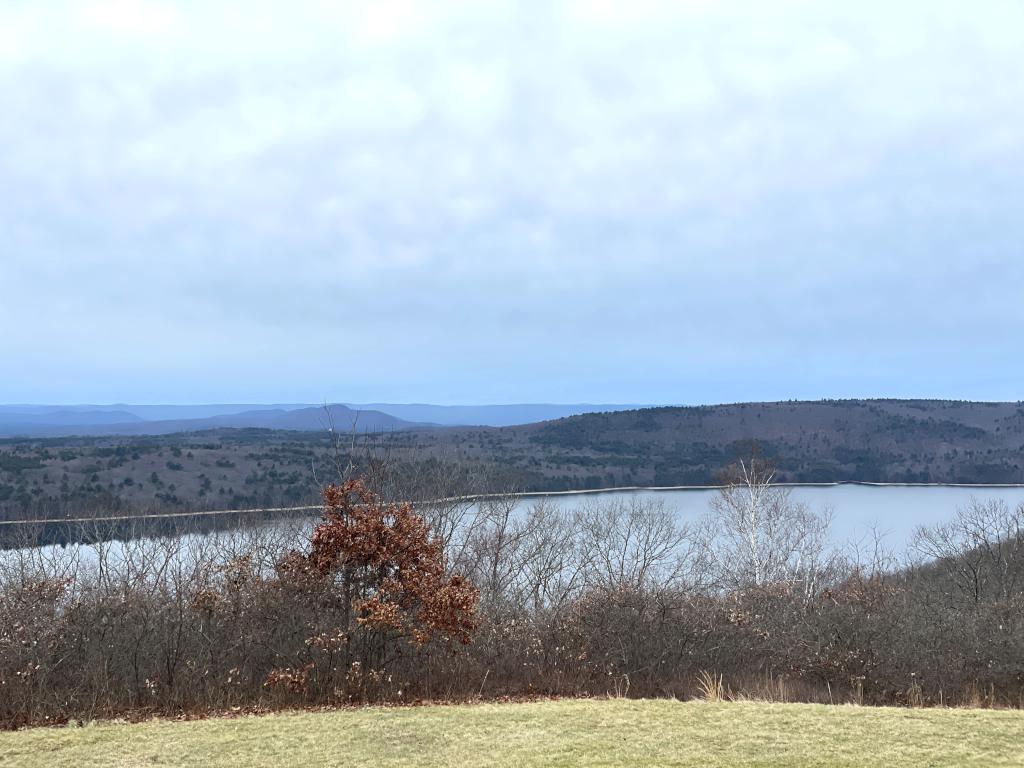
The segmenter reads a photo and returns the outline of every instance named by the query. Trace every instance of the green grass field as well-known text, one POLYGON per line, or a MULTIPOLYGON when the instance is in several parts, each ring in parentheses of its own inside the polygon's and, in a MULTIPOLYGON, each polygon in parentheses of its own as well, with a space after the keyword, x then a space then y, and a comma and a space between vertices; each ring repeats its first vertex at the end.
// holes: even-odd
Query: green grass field
POLYGON ((380 766, 619 766, 1024 766, 1024 712, 1012 711, 900 709, 818 705, 614 700, 362 709, 181 722, 156 720, 141 724, 106 724, 0 733, 0 765, 38 767, 148 766, 159 765, 222 767, 375 765, 380 766))

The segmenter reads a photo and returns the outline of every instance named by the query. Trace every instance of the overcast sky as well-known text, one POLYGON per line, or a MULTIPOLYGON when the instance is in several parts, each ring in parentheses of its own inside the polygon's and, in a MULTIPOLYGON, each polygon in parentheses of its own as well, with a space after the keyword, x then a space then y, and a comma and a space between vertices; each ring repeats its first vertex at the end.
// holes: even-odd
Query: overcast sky
POLYGON ((336 401, 685 403, 854 396, 926 396, 1024 399, 1024 4, 1021 0, 841 2, 446 2, 45 2, 4 0, 0 10, 0 402, 309 402, 336 401))

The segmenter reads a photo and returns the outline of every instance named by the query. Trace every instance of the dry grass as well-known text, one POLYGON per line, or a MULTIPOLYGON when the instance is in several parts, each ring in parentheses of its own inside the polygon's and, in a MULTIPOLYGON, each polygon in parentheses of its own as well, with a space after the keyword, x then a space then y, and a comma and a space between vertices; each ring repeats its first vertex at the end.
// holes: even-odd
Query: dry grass
POLYGON ((0 765, 30 768, 161 765, 254 768, 285 765, 306 766, 374 764, 380 766, 618 766, 1007 766, 1024 764, 1024 713, 1017 711, 870 708, 797 704, 725 703, 625 700, 571 701, 389 709, 373 708, 325 713, 302 713, 188 722, 154 721, 136 725, 104 724, 76 728, 40 729, 0 734, 0 765))
POLYGON ((723 683, 723 677, 707 671, 701 671, 698 676, 697 682, 697 686, 703 700, 710 703, 714 703, 719 702, 725 699, 727 695, 723 683))

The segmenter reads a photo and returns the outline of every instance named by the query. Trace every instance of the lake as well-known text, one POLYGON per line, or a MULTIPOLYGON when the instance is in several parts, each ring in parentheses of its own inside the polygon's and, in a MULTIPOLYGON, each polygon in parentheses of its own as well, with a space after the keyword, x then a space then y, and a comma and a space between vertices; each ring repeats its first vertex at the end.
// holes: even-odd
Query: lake
MULTIPOLYGON (((968 505, 973 497, 983 501, 1002 499, 1010 508, 1024 503, 1024 486, 961 487, 957 486, 879 486, 844 484, 823 486, 791 486, 791 499, 807 505, 814 512, 832 511, 831 540, 838 546, 863 538, 875 527, 884 534, 887 547, 896 552, 902 552, 918 526, 937 524, 951 519, 959 508, 968 505)), ((549 503, 570 510, 583 504, 630 497, 661 501, 684 521, 697 521, 709 511, 709 501, 719 492, 712 488, 653 490, 621 490, 547 495, 542 497, 549 503)), ((292 518, 266 523, 276 533, 298 538, 311 529, 317 515, 307 512, 292 518)), ((540 497, 530 495, 519 502, 521 510, 538 501, 540 497)), ((211 535, 225 536, 221 534, 189 534, 184 539, 199 542, 211 535)), ((108 545, 108 555, 117 557, 119 545, 115 542, 108 545)), ((59 547, 45 547, 40 550, 57 555, 63 550, 59 547)), ((93 560, 86 546, 79 554, 86 560, 93 560)))
MULTIPOLYGON (((951 519, 959 508, 968 505, 973 497, 980 500, 1001 499, 1013 508, 1024 502, 1024 486, 1006 487, 999 486, 977 487, 947 486, 879 486, 852 484, 819 486, 791 486, 791 498, 808 506, 812 511, 820 512, 830 507, 833 513, 831 529, 833 541, 841 543, 861 536, 874 526, 886 534, 886 540, 892 548, 902 549, 918 526, 937 524, 951 519)), ((714 489, 619 491, 546 497, 560 506, 572 507, 588 499, 596 499, 634 496, 661 500, 684 519, 695 520, 707 513, 709 502, 719 492, 714 489)))

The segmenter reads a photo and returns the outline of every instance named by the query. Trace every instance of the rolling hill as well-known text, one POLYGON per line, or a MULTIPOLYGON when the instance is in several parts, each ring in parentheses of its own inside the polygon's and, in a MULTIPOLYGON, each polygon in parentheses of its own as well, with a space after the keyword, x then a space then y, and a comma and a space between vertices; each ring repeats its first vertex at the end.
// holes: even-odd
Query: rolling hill
POLYGON ((457 448, 464 457, 497 462, 520 476, 527 487, 549 490, 624 485, 678 485, 713 483, 721 469, 740 456, 749 454, 753 447, 777 462, 780 479, 797 482, 858 481, 944 483, 1024 483, 1024 404, 1012 403, 912 400, 846 400, 834 401, 754 403, 689 407, 667 407, 580 415, 535 424, 497 429, 452 429, 430 433, 413 431, 392 436, 412 454, 457 448))

